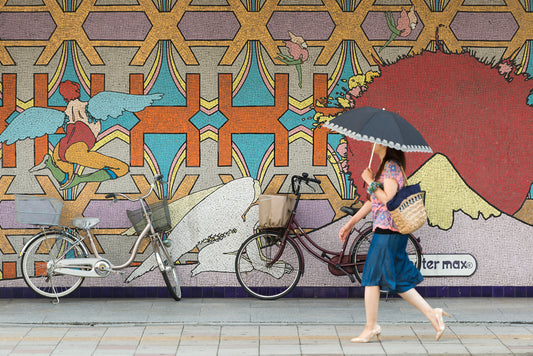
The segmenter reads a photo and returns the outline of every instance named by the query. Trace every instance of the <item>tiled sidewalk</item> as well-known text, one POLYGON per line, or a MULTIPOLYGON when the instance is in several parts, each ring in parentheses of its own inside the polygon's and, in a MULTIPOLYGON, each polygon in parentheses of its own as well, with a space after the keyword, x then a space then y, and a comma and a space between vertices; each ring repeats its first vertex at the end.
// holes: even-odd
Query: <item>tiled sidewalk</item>
POLYGON ((434 333, 424 324, 384 325, 381 342, 376 341, 366 344, 353 344, 348 341, 361 330, 361 326, 308 325, 187 325, 63 327, 22 326, 0 328, 0 355, 220 355, 396 355, 533 355, 533 326, 489 325, 451 325, 438 343, 434 339, 434 333))
POLYGON ((193 355, 403 355, 533 355, 533 298, 442 298, 428 300, 432 306, 444 308, 452 316, 446 319, 448 328, 439 342, 434 341, 435 331, 419 312, 402 300, 396 299, 380 304, 379 321, 383 329, 381 343, 374 339, 369 344, 353 344, 348 341, 361 332, 365 321, 363 299, 283 299, 275 301, 261 301, 249 298, 233 299, 184 299, 178 303, 167 299, 63 299, 59 305, 52 305, 47 299, 11 299, 0 302, 0 355, 193 355))

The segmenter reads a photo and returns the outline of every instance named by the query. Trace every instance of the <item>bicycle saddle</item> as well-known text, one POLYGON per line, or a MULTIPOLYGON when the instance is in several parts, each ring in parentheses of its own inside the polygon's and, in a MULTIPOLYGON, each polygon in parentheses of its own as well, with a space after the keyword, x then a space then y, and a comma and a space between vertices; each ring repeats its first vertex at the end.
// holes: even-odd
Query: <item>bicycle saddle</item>
POLYGON ((349 215, 353 216, 359 209, 357 207, 357 209, 350 207, 346 206, 344 206, 340 208, 341 211, 349 215))
POLYGON ((100 222, 99 218, 93 218, 77 217, 72 219, 72 225, 78 228, 85 229, 85 230, 90 229, 95 226, 100 222))

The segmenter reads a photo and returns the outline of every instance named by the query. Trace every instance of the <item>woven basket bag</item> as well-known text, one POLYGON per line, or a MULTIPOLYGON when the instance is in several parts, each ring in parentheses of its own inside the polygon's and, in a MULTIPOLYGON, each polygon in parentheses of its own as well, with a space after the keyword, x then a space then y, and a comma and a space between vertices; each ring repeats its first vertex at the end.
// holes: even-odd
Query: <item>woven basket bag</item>
POLYGON ((407 177, 402 166, 401 168, 405 184, 397 193, 387 204, 387 206, 395 224, 399 230, 400 233, 407 234, 414 232, 424 225, 427 220, 427 215, 424 204, 424 193, 420 188, 420 184, 407 185, 407 177))

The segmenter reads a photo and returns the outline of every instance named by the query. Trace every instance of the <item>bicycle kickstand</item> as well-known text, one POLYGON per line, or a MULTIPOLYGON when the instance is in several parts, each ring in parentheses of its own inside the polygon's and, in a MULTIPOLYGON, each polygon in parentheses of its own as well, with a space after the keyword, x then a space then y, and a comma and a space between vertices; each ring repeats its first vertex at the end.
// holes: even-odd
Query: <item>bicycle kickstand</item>
POLYGON ((53 277, 49 275, 50 283, 55 296, 56 300, 52 300, 52 304, 57 305, 59 304, 59 300, 56 289, 55 288, 53 280, 53 277))

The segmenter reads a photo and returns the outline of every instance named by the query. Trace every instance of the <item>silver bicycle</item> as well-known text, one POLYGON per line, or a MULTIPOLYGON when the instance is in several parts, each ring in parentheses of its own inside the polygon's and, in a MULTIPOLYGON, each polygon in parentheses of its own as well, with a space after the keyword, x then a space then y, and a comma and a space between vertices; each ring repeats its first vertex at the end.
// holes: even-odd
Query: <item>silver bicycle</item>
MULTIPOLYGON (((162 184, 162 175, 156 175, 147 194, 137 198, 132 198, 124 194, 116 193, 107 194, 106 198, 116 200, 121 197, 131 201, 140 203, 140 209, 133 211, 128 211, 128 216, 132 222, 138 235, 128 260, 120 265, 115 265, 105 258, 99 255, 91 230, 101 221, 97 218, 79 217, 72 219, 72 226, 61 226, 55 222, 31 221, 18 221, 41 225, 53 225, 46 227, 42 226, 42 231, 31 238, 25 245, 20 253, 22 274, 27 285, 34 291, 42 296, 56 299, 55 303, 59 303, 59 297, 67 296, 79 288, 86 277, 93 278, 104 278, 131 265, 135 258, 140 244, 145 237, 149 238, 154 251, 154 255, 165 282, 172 297, 178 302, 181 298, 181 291, 174 263, 165 245, 170 243, 162 240, 162 232, 171 228, 167 201, 163 200, 149 206, 145 200, 153 191, 157 184, 162 184), (87 239, 93 252, 93 258, 85 244, 87 239)), ((16 204, 17 220, 31 219, 41 212, 33 212, 29 214, 18 206, 27 206, 32 204, 31 197, 18 195, 15 199, 30 199, 26 204, 16 204)), ((42 201, 48 198, 36 197, 42 201)), ((33 203, 34 211, 37 204, 33 203)))

